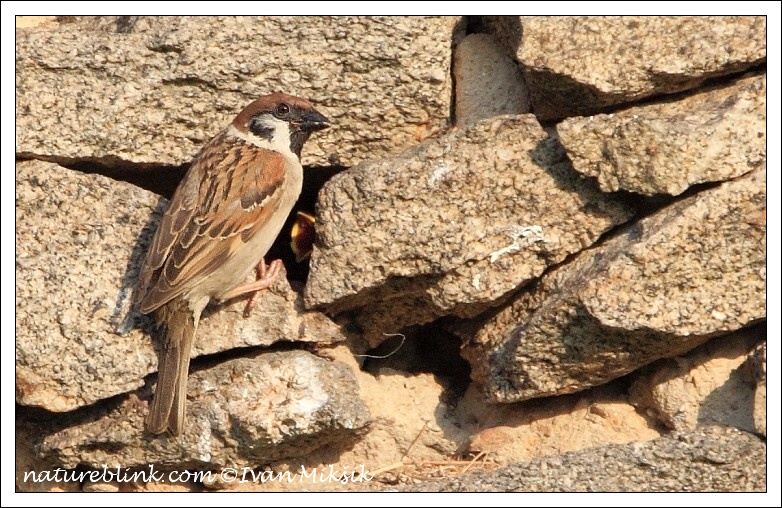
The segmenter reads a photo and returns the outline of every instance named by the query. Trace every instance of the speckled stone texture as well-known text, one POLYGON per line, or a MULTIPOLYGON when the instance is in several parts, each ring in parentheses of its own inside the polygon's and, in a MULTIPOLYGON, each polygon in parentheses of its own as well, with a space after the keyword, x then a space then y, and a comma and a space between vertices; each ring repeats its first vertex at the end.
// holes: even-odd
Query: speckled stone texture
POLYGON ((607 445, 651 440, 659 437, 662 428, 628 402, 625 388, 618 382, 575 394, 527 401, 515 404, 488 404, 477 386, 471 386, 460 404, 460 410, 468 409, 469 413, 463 421, 478 422, 468 441, 462 449, 476 456, 483 452, 491 463, 505 465, 532 460, 539 457, 554 455, 607 445))
POLYGON ((748 367, 752 374, 756 385, 753 400, 753 420, 756 431, 763 436, 767 436, 767 343, 765 340, 755 348, 750 356, 748 367))
MULTIPOLYGON (((48 162, 32 161, 16 164, 16 263, 17 275, 16 298, 16 400, 19 404, 38 406, 53 411, 68 411, 140 387, 147 375, 157 370, 157 338, 150 318, 141 316, 131 308, 139 270, 166 203, 164 199, 132 185, 98 175, 79 173, 48 162)), ((237 301, 217 312, 209 308, 199 327, 192 353, 193 357, 246 346, 269 345, 277 341, 332 342, 345 339, 337 326, 320 313, 303 312, 300 298, 291 289, 283 273, 269 291, 262 292, 252 315, 246 319, 242 317, 245 301, 237 301)))
MULTIPOLYGON (((385 471, 368 489, 399 488, 433 474, 449 474, 457 457, 483 452, 469 471, 495 464, 519 464, 499 473, 419 484, 419 490, 761 490, 766 487, 764 442, 733 427, 766 433, 765 342, 731 343, 731 338, 766 330, 766 17, 367 17, 252 17, 52 16, 16 19, 16 489, 31 491, 312 490, 314 486, 208 482, 25 482, 24 472, 67 467, 82 471, 112 467, 203 472, 224 466, 283 471, 318 465, 362 464, 385 471), (150 320, 130 309, 139 266, 176 180, 195 153, 250 101, 273 90, 308 97, 334 124, 305 145, 302 164, 323 170, 308 180, 298 206, 310 212, 319 191, 313 258, 291 272, 295 290, 280 276, 244 320, 245 300, 206 310, 193 348, 185 432, 181 437, 151 436, 142 429, 156 378, 158 337, 150 320), (656 438, 662 432, 669 436, 649 444, 587 448, 656 438), (732 429, 702 429, 705 422, 718 422, 732 429)), ((364 486, 329 485, 340 491, 364 486)))
POLYGON ((521 64, 532 103, 532 111, 543 120, 593 114, 606 107, 638 100, 647 97, 695 88, 708 78, 738 72, 766 61, 766 22, 764 16, 611 16, 605 17, 589 16, 509 17, 485 17, 486 30, 521 64))
POLYGON ((443 314, 474 315, 539 275, 549 266, 594 243, 604 231, 631 218, 630 208, 597 190, 593 181, 581 177, 572 168, 560 145, 546 134, 531 114, 491 118, 427 143, 396 158, 361 164, 332 178, 321 191, 318 204, 317 242, 311 260, 311 270, 305 291, 305 304, 337 311, 364 306, 360 319, 370 343, 382 340, 382 333, 395 331, 405 325, 428 322, 443 314))
POLYGON ((187 468, 255 467, 277 459, 303 456, 326 444, 348 446, 363 433, 369 422, 369 414, 358 396, 356 379, 345 364, 331 362, 302 351, 255 354, 224 362, 209 369, 192 373, 188 383, 187 420, 183 434, 176 438, 152 436, 142 430, 148 404, 132 394, 106 415, 95 409, 89 421, 72 426, 43 438, 39 447, 42 458, 68 468, 84 465, 99 468, 103 466, 148 468, 150 464, 181 470, 187 468))
POLYGON ((711 337, 757 323, 766 317, 766 262, 766 176, 764 168, 671 205, 630 226, 602 245, 584 252, 543 277, 532 290, 525 291, 482 325, 462 353, 471 361, 473 378, 485 384, 488 395, 495 401, 512 402, 537 397, 574 392, 615 379, 657 359, 684 353, 711 337))
POLYGON ((528 93, 520 68, 499 46, 489 34, 471 34, 459 43, 454 53, 453 69, 455 88, 455 102, 456 126, 465 127, 483 119, 504 114, 521 114, 530 112, 528 93))
POLYGON ((756 436, 728 427, 708 427, 689 432, 676 433, 647 442, 608 446, 539 459, 506 467, 492 473, 471 473, 446 479, 428 482, 403 490, 432 492, 764 492, 767 488, 766 461, 766 443, 756 436))
POLYGON ((630 108, 617 113, 567 119, 557 125, 557 132, 576 170, 588 176, 596 177, 602 190, 609 192, 625 190, 648 195, 659 194, 679 195, 694 184, 726 180, 740 176, 764 164, 766 156, 766 76, 762 75, 744 79, 724 87, 695 94, 680 100, 630 108))
POLYGON ((642 413, 662 423, 664 427, 676 430, 691 430, 702 424, 719 424, 741 429, 750 432, 756 432, 753 416, 755 381, 744 365, 759 335, 759 330, 754 329, 750 331, 744 330, 711 340, 702 346, 682 356, 656 362, 635 379, 629 389, 631 400, 642 413))
POLYGON ((452 39, 458 17, 183 17, 87 18, 52 29, 17 30, 16 55, 17 153, 22 155, 155 164, 180 164, 189 162, 200 146, 231 121, 241 108, 266 92, 281 91, 309 98, 335 126, 314 138, 303 148, 304 165, 352 165, 364 159, 395 155, 448 122, 451 88, 450 72, 452 39))

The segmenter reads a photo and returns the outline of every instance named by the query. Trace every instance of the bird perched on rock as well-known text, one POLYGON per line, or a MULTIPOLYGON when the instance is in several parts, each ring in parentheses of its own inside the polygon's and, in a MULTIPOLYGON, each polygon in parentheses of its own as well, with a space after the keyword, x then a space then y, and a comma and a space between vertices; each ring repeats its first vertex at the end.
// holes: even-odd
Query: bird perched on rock
POLYGON ((157 387, 146 422, 149 432, 157 434, 167 431, 174 435, 182 434, 185 415, 186 389, 191 348, 202 311, 211 300, 222 301, 268 288, 281 269, 281 260, 275 260, 267 267, 263 258, 273 243, 301 192, 303 173, 300 156, 303 145, 312 132, 328 127, 328 120, 304 99, 280 93, 274 93, 260 98, 247 106, 231 123, 200 150, 174 194, 158 228, 141 271, 137 303, 142 314, 154 312, 156 321, 163 333, 157 387), (243 282, 257 266, 259 279, 250 283, 243 282))

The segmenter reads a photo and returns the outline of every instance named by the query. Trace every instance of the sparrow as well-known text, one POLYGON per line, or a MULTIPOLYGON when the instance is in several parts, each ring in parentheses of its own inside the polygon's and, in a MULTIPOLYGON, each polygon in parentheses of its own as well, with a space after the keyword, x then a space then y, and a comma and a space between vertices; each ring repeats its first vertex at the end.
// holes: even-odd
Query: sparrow
POLYGON ((210 301, 220 302, 269 288, 283 264, 278 259, 266 266, 264 257, 278 235, 301 192, 304 171, 300 162, 301 149, 311 133, 329 127, 329 122, 308 100, 280 93, 275 93, 260 98, 245 107, 228 126, 207 143, 197 154, 174 194, 155 234, 140 273, 137 301, 139 311, 145 314, 153 313, 162 335, 157 386, 146 422, 146 429, 153 434, 169 433, 175 436, 182 433, 185 417, 186 390, 191 348, 202 311, 210 301), (255 282, 243 283, 255 267, 259 277, 255 282))

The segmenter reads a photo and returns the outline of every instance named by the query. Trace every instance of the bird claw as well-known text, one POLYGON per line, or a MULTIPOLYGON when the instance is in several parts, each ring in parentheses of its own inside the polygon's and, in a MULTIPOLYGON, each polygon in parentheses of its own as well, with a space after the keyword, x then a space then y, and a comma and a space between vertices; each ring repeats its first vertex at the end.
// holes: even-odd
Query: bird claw
POLYGON ((257 280, 249 285, 247 292, 252 293, 248 301, 244 310, 243 315, 246 319, 250 316, 253 309, 255 307, 257 295, 262 291, 270 287, 279 274, 283 264, 280 259, 274 260, 267 266, 263 258, 256 267, 257 280))

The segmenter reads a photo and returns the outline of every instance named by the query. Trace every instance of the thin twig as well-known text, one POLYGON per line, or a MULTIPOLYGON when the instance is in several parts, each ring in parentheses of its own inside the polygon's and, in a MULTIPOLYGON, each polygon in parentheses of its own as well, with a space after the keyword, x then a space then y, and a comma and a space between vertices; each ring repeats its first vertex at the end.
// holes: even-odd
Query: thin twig
POLYGON ((394 350, 389 353, 385 355, 354 354, 355 358, 356 357, 376 359, 385 359, 395 354, 399 351, 406 340, 405 334, 397 333, 392 334, 384 333, 382 334, 387 337, 401 336, 402 340, 398 346, 394 350))
POLYGON ((463 474, 473 466, 477 460, 483 456, 487 456, 485 451, 482 451, 476 455, 473 459, 461 472, 461 474, 463 474))
POLYGON ((371 472, 369 476, 373 477, 379 474, 403 467, 407 464, 401 461, 400 462, 394 463, 371 472))
POLYGON ((425 461, 420 464, 421 465, 444 466, 461 466, 468 465, 471 461, 461 460, 448 460, 446 461, 425 461))
POLYGON ((412 448, 418 441, 422 435, 425 429, 427 428, 429 421, 425 421, 423 426, 416 437, 411 443, 403 455, 402 458, 403 462, 408 455, 408 454, 412 448))

